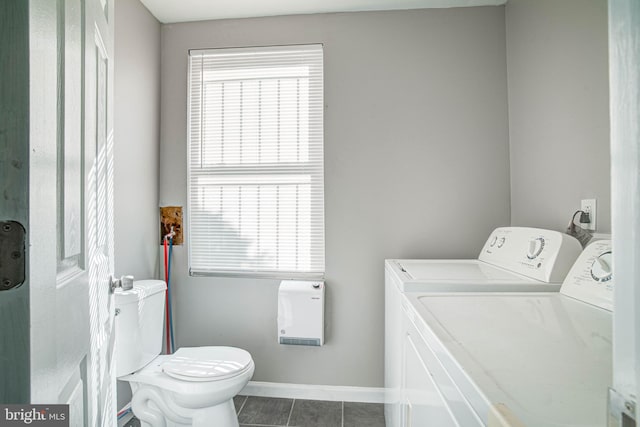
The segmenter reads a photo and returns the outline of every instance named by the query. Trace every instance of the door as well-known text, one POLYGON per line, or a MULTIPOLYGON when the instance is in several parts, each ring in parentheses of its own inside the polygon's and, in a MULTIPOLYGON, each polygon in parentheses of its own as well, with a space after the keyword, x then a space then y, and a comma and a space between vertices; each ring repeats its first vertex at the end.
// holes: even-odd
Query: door
POLYGON ((113 0, 29 0, 29 60, 30 100, 29 189, 30 335, 30 399, 32 403, 69 403, 72 426, 115 426, 113 350, 114 330, 114 307, 109 285, 109 273, 113 271, 112 173, 113 169, 112 74, 113 0))
POLYGON ((93 155, 87 179, 89 201, 84 203, 84 208, 89 212, 88 237, 90 250, 88 257, 90 263, 89 274, 90 341, 89 366, 89 404, 90 426, 115 426, 117 410, 115 392, 116 388, 114 347, 115 341, 115 312, 114 299, 110 289, 110 274, 114 272, 113 237, 114 233, 113 206, 113 152, 114 148, 113 131, 113 42, 114 0, 81 0, 85 2, 86 15, 85 32, 85 104, 84 109, 85 139, 93 155))

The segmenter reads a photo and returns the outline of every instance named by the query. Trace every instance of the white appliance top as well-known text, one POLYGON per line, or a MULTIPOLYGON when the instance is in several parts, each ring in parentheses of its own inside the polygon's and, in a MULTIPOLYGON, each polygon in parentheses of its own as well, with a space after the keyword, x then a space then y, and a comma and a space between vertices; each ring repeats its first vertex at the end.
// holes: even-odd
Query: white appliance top
POLYGON ((598 241, 587 247, 574 266, 562 287, 561 293, 535 293, 407 294, 410 316, 466 399, 487 425, 503 426, 606 426, 606 396, 612 380, 612 314, 599 306, 604 301, 611 303, 613 282, 609 272, 596 258, 611 252, 611 241, 598 241))
POLYGON ((530 281, 530 279, 476 260, 398 260, 395 261, 406 275, 407 279, 412 280, 453 281, 484 281, 488 280, 499 281, 530 281))
POLYGON ((480 294, 435 294, 428 296, 409 296, 413 306, 432 332, 422 332, 438 342, 430 342, 447 371, 474 409, 489 426, 490 419, 508 414, 507 418, 520 421, 502 424, 518 426, 605 426, 606 392, 612 381, 611 313, 557 293, 514 293, 504 294, 484 293, 480 294))
POLYGON ((386 260, 386 267, 397 279, 396 283, 403 292, 422 291, 437 292, 458 291, 462 292, 487 291, 558 291, 561 284, 541 282, 486 263, 478 260, 386 260))
POLYGON ((478 259, 460 260, 386 260, 386 269, 396 277, 397 286, 403 291, 557 291, 568 270, 580 253, 581 247, 576 238, 554 231, 521 227, 502 227, 493 231, 487 240, 478 259))
POLYGON ((185 347, 178 350, 166 361, 162 365, 163 372, 172 377, 186 381, 209 381, 226 379, 235 376, 249 368, 252 360, 250 354, 246 351, 238 348, 230 347, 195 347, 191 348, 185 347))

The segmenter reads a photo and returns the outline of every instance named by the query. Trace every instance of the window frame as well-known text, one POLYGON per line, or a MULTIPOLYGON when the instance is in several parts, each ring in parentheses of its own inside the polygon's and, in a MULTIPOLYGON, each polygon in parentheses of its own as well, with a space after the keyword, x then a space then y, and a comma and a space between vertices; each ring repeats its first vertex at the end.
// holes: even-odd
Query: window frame
MULTIPOLYGON (((324 279, 326 264, 326 234, 324 204, 324 80, 324 57, 322 44, 306 44, 303 45, 269 46, 242 48, 229 48, 197 49, 189 50, 188 59, 187 84, 188 88, 187 97, 187 211, 186 217, 188 254, 187 259, 189 275, 193 277, 226 277, 276 279, 300 279, 313 280, 324 279), (315 48, 320 50, 321 59, 320 68, 320 82, 321 92, 318 109, 320 117, 319 132, 320 167, 318 172, 312 173, 312 167, 308 169, 311 183, 319 179, 320 197, 315 199, 311 196, 311 210, 309 218, 309 223, 320 222, 321 232, 321 245, 315 249, 320 251, 320 271, 293 271, 261 268, 253 269, 227 269, 213 268, 209 269, 193 268, 192 257, 193 227, 191 227, 193 177, 192 172, 192 110, 192 54, 204 54, 211 52, 253 50, 257 53, 261 50, 297 50, 307 48, 315 48), (321 202, 319 206, 313 206, 313 200, 321 202)), ((278 176, 275 174, 259 174, 260 167, 252 168, 247 166, 247 174, 258 176, 278 176)), ((218 172, 226 166, 212 167, 219 171, 210 173, 206 176, 230 176, 218 172)), ((287 165, 297 170, 302 162, 298 161, 287 165)), ((281 176, 286 173, 287 167, 280 166, 281 176)), ((200 104, 204 104, 204 96, 200 94, 200 104)), ((285 164, 285 161, 265 164, 271 166, 278 163, 285 164)), ((203 89, 206 83, 201 79, 200 84, 203 89)), ((238 164, 231 169, 243 169, 238 164)), ((201 133, 200 140, 201 145, 203 137, 201 133)), ((312 256, 311 265, 313 265, 313 254, 312 256)))

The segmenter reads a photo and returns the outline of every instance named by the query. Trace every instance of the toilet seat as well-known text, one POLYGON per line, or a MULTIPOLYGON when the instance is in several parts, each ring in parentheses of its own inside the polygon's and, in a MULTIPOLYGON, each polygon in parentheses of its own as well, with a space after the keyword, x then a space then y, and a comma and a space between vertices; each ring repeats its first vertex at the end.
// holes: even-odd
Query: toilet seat
MULTIPOLYGON (((254 361, 250 359, 248 366, 244 369, 238 369, 235 373, 231 372, 223 377, 214 377, 207 380, 193 380, 191 376, 184 379, 176 377, 170 375, 164 371, 164 365, 172 360, 177 356, 186 352, 188 355, 197 354, 198 348, 182 348, 172 355, 159 355, 143 368, 131 374, 117 378, 141 386, 153 386, 168 391, 173 392, 171 394, 197 396, 195 395, 207 396, 217 393, 222 389, 242 383, 242 388, 253 374, 255 367, 254 361), (191 353, 191 350, 196 350, 196 353, 191 353)), ((202 347, 199 349, 206 349, 206 347, 202 347)))
POLYGON ((246 351, 238 348, 230 347, 188 347, 186 348, 181 348, 175 353, 162 363, 162 371, 167 375, 178 380, 195 382, 212 381, 217 381, 232 378, 245 372, 253 367, 251 355, 246 351))

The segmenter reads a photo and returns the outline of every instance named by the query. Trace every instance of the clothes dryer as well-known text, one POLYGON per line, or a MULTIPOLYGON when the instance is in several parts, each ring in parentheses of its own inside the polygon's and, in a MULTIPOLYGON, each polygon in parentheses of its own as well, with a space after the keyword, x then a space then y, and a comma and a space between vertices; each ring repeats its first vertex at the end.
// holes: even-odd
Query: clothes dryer
POLYGON ((574 264, 559 292, 414 293, 406 294, 404 346, 406 350, 402 392, 403 425, 518 426, 554 427, 561 426, 604 426, 607 422, 607 392, 612 380, 612 313, 613 285, 611 265, 611 241, 601 240, 589 245, 574 264))
POLYGON ((400 411, 401 404, 399 395, 402 373, 401 369, 403 356, 402 333, 402 304, 406 303, 404 295, 416 292, 495 292, 558 291, 565 276, 582 250, 580 243, 574 237, 555 231, 523 227, 502 227, 494 230, 487 239, 477 259, 455 260, 408 260, 390 259, 385 261, 385 414, 387 426, 391 427, 400 425, 402 415, 400 411))

